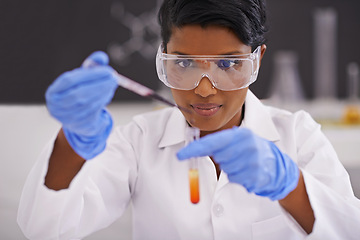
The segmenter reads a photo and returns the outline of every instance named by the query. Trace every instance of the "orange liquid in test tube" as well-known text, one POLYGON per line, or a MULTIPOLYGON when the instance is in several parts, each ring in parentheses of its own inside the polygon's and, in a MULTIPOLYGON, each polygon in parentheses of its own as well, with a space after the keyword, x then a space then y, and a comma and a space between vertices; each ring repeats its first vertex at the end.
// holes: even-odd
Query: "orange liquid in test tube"
MULTIPOLYGON (((200 199, 199 186, 199 178, 198 163, 198 159, 196 158, 193 158, 189 159, 189 167, 188 171, 189 183, 190 195, 190 199, 193 204, 197 204, 198 203, 200 199)), ((189 128, 188 128, 186 133, 187 143, 191 142, 200 138, 200 131, 198 128, 191 127, 189 128)))
POLYGON ((200 199, 199 188, 199 177, 198 170, 196 169, 189 169, 189 176, 190 194, 190 199, 193 204, 197 204, 198 203, 200 199))

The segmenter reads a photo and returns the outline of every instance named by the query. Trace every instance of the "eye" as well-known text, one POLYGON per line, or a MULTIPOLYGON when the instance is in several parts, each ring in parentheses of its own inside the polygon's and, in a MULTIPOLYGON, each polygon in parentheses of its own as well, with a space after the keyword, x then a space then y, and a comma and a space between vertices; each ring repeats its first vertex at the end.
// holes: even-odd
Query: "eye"
POLYGON ((221 59, 223 60, 219 60, 217 64, 219 68, 221 68, 223 70, 231 67, 234 66, 235 62, 234 64, 234 61, 230 60, 221 59))
POLYGON ((193 61, 188 59, 178 59, 177 61, 176 59, 176 64, 183 68, 186 68, 192 66, 193 61))
POLYGON ((219 60, 217 63, 218 67, 223 70, 225 70, 234 66, 239 63, 239 60, 235 60, 223 59, 224 60, 219 60))

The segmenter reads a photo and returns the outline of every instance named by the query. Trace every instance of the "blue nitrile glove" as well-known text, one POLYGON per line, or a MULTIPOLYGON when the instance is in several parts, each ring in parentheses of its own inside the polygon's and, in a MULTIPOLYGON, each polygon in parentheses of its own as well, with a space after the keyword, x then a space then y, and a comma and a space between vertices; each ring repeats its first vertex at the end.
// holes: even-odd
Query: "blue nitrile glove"
POLYGON ((290 157, 280 151, 273 143, 262 138, 254 134, 249 129, 241 128, 232 128, 208 135, 196 141, 192 142, 177 153, 177 157, 181 160, 187 159, 193 157, 208 156, 212 156, 215 162, 217 162, 222 170, 227 173, 229 181, 240 184, 246 188, 248 192, 253 192, 258 195, 267 197, 273 200, 281 200, 297 187, 299 176, 299 170, 297 166, 290 157))
POLYGON ((111 116, 105 108, 108 103, 112 100, 114 93, 118 85, 117 85, 113 70, 108 64, 109 60, 107 55, 103 52, 99 51, 90 55, 87 59, 96 63, 96 66, 88 67, 81 67, 62 74, 50 85, 45 94, 46 98, 47 107, 51 115, 61 122, 64 133, 69 143, 76 153, 87 160, 93 158, 104 150, 106 144, 106 140, 110 134, 113 124, 111 116))

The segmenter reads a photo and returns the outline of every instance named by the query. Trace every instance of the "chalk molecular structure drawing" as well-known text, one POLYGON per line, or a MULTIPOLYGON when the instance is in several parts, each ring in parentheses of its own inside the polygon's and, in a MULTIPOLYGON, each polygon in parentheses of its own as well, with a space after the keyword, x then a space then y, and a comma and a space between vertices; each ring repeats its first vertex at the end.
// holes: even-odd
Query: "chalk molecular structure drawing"
POLYGON ((160 43, 160 29, 157 22, 157 12, 161 4, 161 0, 157 0, 156 6, 151 10, 144 12, 137 16, 126 10, 122 3, 118 1, 114 1, 111 6, 111 16, 118 21, 129 30, 129 37, 124 43, 115 42, 109 43, 107 49, 109 56, 114 63, 124 66, 130 61, 131 55, 137 52, 144 58, 149 60, 154 59, 157 49, 160 43), (150 34, 151 39, 148 38, 150 34))

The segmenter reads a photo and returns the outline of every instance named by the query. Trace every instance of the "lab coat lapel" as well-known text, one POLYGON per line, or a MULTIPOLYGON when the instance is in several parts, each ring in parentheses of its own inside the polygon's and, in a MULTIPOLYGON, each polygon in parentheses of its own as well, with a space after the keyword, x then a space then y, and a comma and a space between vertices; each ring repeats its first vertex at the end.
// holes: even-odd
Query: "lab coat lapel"
POLYGON ((270 141, 275 142, 280 140, 280 136, 275 126, 271 116, 266 106, 262 104, 258 98, 249 90, 245 102, 245 111, 244 118, 242 122, 241 127, 245 127, 253 131, 257 135, 270 141))
POLYGON ((187 126, 187 123, 184 117, 180 111, 180 110, 174 108, 174 109, 165 127, 165 130, 161 139, 158 146, 161 148, 180 143, 185 141, 185 130, 187 126))
POLYGON ((220 189, 228 183, 229 183, 229 181, 227 175, 224 171, 221 171, 221 174, 220 174, 218 182, 216 188, 218 190, 220 189))

